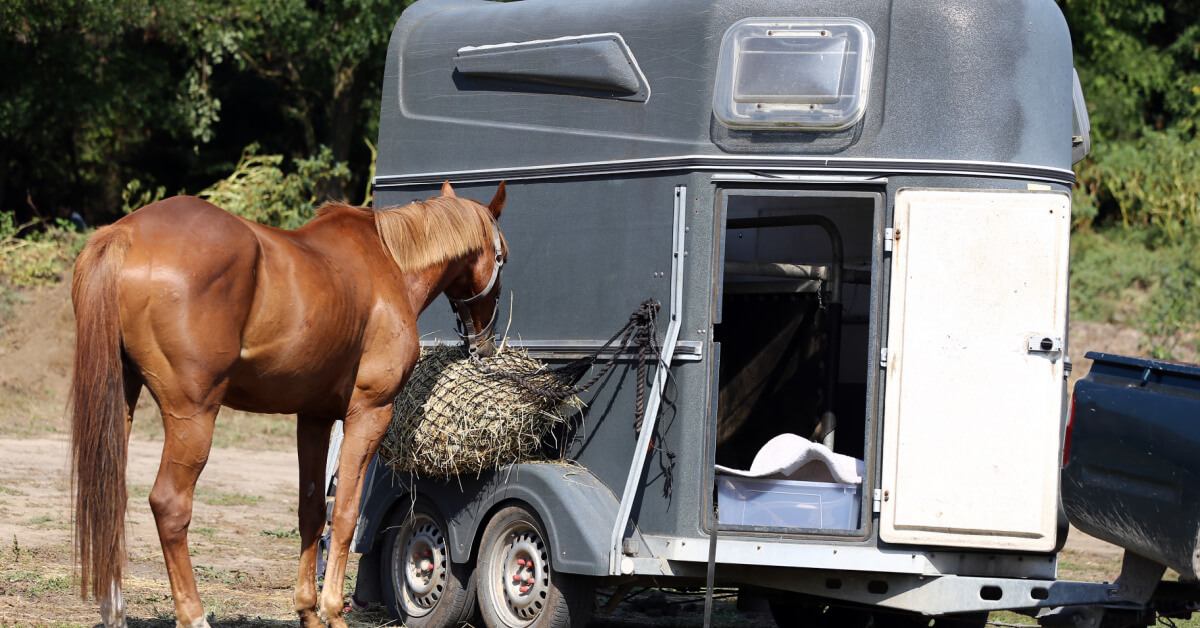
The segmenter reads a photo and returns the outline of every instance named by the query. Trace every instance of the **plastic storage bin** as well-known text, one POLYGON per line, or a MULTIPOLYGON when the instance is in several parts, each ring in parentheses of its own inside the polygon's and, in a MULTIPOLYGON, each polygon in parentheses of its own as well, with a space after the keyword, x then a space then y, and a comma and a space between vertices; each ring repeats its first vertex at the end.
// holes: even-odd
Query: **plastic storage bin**
POLYGON ((720 524, 786 528, 829 529, 849 530, 858 529, 861 502, 860 485, 751 478, 717 475, 716 479, 720 524))

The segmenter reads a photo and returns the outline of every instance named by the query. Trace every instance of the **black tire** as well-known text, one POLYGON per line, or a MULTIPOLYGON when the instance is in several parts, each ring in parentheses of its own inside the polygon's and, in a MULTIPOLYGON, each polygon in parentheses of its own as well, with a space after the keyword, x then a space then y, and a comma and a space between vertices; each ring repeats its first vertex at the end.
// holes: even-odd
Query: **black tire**
POLYGON ((391 616, 409 628, 453 628, 473 620, 475 612, 475 581, 471 563, 452 562, 444 518, 433 504, 419 497, 408 511, 406 502, 399 505, 400 511, 393 519, 385 537, 380 566, 381 585, 384 601, 391 616))
POLYGON ((509 506, 497 512, 488 523, 481 541, 477 569, 479 606, 484 624, 490 628, 581 628, 586 625, 594 605, 594 584, 589 578, 556 572, 551 564, 554 553, 548 542, 544 526, 537 516, 523 506, 509 506))

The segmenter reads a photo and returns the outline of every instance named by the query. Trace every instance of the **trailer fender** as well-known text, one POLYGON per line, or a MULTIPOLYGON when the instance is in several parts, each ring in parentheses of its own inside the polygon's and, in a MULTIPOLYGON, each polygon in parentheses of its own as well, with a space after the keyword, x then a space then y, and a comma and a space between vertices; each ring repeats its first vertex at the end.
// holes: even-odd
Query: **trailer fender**
MULTIPOLYGON (((554 553, 552 560, 554 570, 565 573, 599 576, 608 574, 609 549, 608 544, 620 505, 618 497, 592 473, 581 467, 559 464, 522 464, 513 467, 512 476, 504 486, 503 494, 492 503, 520 501, 529 505, 540 518, 545 527, 548 542, 554 553)), ((473 534, 472 538, 477 538, 481 526, 473 534)))
POLYGON ((406 508, 415 493, 431 500, 445 517, 454 562, 466 562, 474 556, 475 546, 489 515, 505 502, 518 501, 525 503, 540 517, 546 529, 548 543, 554 550, 554 566, 556 571, 584 575, 608 575, 608 540, 620 505, 615 494, 588 470, 573 465, 539 463, 514 465, 476 478, 461 478, 448 483, 398 477, 376 460, 371 463, 366 477, 358 522, 354 537, 353 551, 368 555, 376 549, 396 508, 406 508))

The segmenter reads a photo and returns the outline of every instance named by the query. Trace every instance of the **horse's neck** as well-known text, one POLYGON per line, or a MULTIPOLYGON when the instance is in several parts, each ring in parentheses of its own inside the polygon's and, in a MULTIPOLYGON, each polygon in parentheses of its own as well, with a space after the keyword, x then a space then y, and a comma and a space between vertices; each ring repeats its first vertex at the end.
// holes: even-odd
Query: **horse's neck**
POLYGON ((467 262, 463 257, 449 262, 439 263, 419 271, 406 274, 407 289, 409 296, 409 300, 414 309, 414 313, 418 315, 428 307, 444 292, 447 287, 458 275, 466 270, 467 262))
POLYGON ((360 242, 360 258, 375 282, 379 282, 389 292, 397 293, 408 301, 417 316, 433 303, 453 280, 468 269, 470 254, 447 262, 441 262, 420 270, 401 273, 381 241, 372 215, 353 208, 342 208, 317 217, 295 233, 317 249, 332 249, 324 252, 331 256, 344 256, 352 253, 346 245, 347 240, 360 242))

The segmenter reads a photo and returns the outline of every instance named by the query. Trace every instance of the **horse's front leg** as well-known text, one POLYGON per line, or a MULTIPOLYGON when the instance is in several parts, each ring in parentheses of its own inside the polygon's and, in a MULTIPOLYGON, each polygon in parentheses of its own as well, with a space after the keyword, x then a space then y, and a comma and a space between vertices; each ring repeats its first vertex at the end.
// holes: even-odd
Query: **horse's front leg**
POLYGON ((389 399, 387 405, 368 407, 356 406, 353 401, 344 426, 344 436, 338 469, 338 483, 332 520, 328 563, 320 599, 320 607, 330 628, 345 628, 346 624, 342 617, 343 605, 343 586, 350 540, 356 524, 365 470, 387 430, 392 414, 392 407, 389 399))

